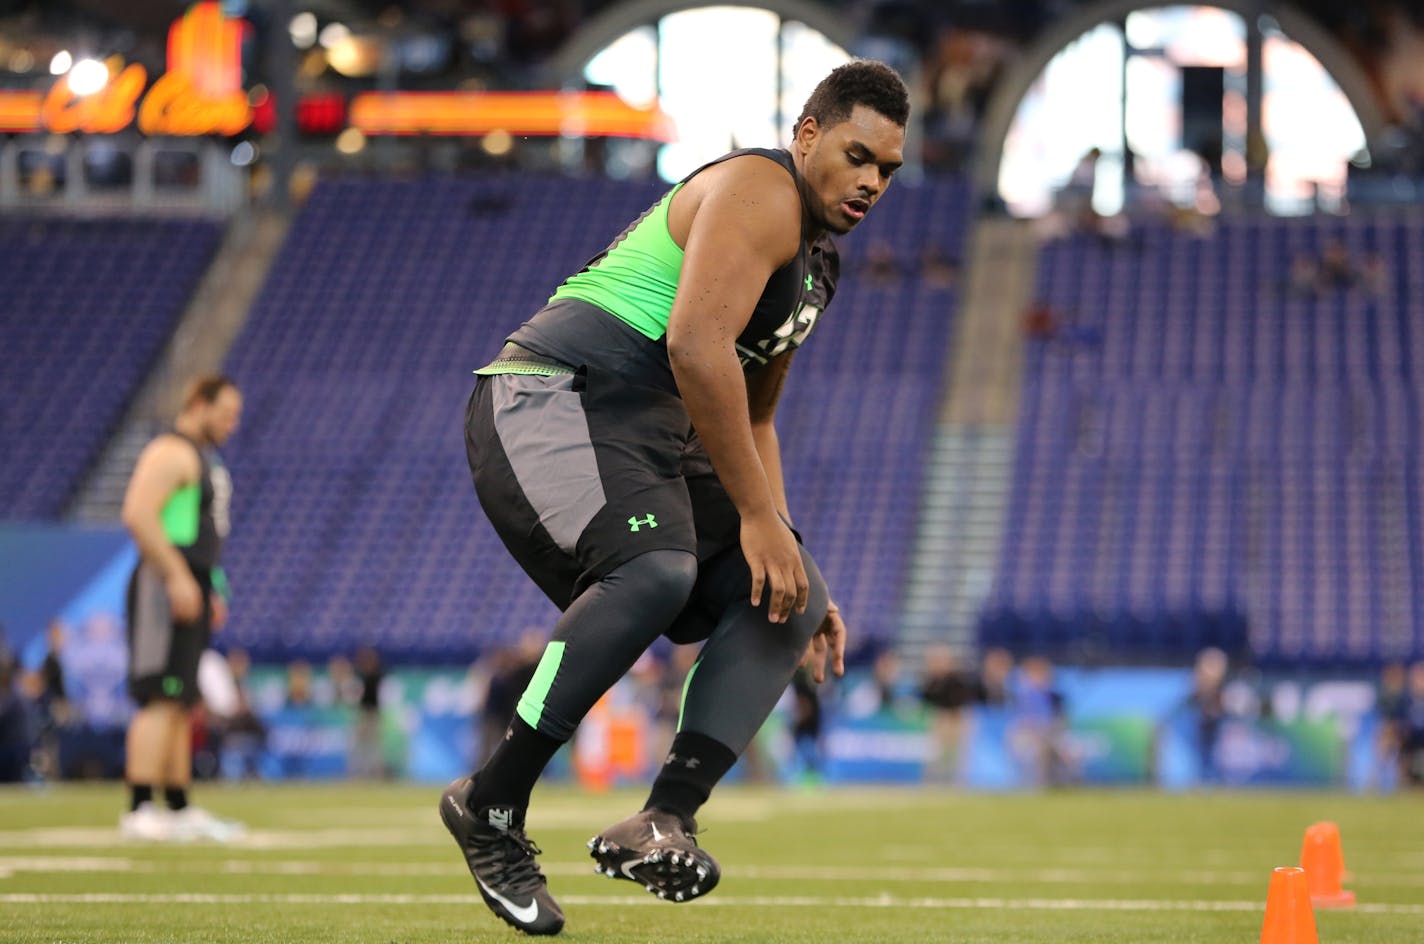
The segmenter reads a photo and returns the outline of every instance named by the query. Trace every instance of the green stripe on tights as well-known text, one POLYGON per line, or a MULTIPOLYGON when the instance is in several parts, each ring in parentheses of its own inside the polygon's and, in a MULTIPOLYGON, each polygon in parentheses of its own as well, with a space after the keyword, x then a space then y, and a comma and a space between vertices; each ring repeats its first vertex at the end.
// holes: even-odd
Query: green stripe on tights
POLYGON ((679 713, 676 729, 679 733, 682 730, 683 718, 685 711, 687 695, 694 674, 700 663, 700 659, 695 662, 688 672, 684 682, 680 704, 679 713))
POLYGON ((557 675, 565 647, 565 643, 561 641, 549 642, 529 684, 518 703, 517 713, 530 727, 537 730, 544 708, 546 698, 557 675))

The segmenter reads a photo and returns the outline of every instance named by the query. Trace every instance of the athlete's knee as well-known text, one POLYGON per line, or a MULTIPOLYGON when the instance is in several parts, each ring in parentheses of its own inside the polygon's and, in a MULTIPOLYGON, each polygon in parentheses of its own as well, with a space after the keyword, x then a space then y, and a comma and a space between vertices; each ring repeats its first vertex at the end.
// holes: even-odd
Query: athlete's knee
POLYGON ((657 602, 659 607, 669 609, 674 615, 681 610, 690 596, 696 583, 698 571, 697 557, 690 552, 676 549, 659 549, 646 552, 622 564, 606 578, 622 583, 641 598, 657 602))

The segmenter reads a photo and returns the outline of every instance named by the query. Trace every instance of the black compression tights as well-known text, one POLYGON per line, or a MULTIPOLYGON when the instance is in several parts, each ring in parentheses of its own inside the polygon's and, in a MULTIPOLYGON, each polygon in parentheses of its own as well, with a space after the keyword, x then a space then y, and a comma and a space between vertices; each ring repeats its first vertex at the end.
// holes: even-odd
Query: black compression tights
POLYGON ((558 621, 539 670, 520 702, 520 717, 546 735, 560 741, 568 740, 579 722, 605 692, 626 673, 650 644, 670 626, 685 604, 698 577, 696 556, 680 550, 653 550, 625 562, 581 594, 558 621))

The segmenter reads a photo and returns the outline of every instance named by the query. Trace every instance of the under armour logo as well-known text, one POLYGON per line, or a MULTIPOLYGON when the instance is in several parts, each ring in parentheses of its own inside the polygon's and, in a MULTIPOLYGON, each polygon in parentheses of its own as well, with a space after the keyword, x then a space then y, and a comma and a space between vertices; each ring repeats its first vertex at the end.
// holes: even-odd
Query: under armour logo
POLYGON ((657 528, 658 524, 653 514, 649 514, 641 519, 635 516, 629 518, 628 523, 630 527, 630 532, 637 533, 643 525, 653 529, 657 528))
POLYGON ((670 765, 677 764, 681 764, 690 770, 695 769, 700 765, 700 759, 696 757, 681 757, 671 752, 667 757, 666 764, 670 765))

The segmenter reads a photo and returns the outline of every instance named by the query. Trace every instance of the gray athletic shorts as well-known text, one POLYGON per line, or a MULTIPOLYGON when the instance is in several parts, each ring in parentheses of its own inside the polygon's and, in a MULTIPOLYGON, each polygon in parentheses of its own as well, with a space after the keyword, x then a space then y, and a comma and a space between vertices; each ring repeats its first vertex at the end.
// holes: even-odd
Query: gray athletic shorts
POLYGON ((204 609, 199 621, 177 623, 173 620, 165 583, 153 566, 141 563, 135 570, 129 582, 127 604, 129 668, 128 685, 130 695, 141 706, 155 699, 170 699, 191 707, 200 700, 197 677, 199 659, 211 640, 211 612, 208 597, 211 580, 195 574, 204 597, 204 609))
POLYGON ((550 376, 501 374, 479 377, 465 413, 467 454, 479 502, 513 557, 558 607, 565 608, 586 588, 627 560, 654 549, 682 549, 705 561, 739 543, 740 518, 693 434, 682 400, 659 389, 632 384, 610 372, 584 366, 575 372, 550 376))

